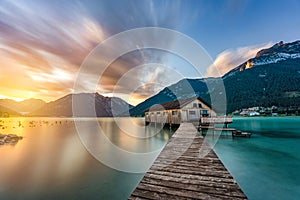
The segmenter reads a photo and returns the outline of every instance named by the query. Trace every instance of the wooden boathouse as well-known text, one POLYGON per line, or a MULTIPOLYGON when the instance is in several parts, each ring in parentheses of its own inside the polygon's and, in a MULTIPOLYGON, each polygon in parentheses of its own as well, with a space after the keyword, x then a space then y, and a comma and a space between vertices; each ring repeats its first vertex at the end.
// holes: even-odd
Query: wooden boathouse
POLYGON ((189 199, 247 199, 246 195, 243 192, 230 173, 225 167, 216 154, 210 146, 197 131, 192 123, 182 123, 169 141, 153 164, 132 193, 129 199, 133 200, 142 199, 167 199, 165 200, 174 199, 178 200, 189 199))
POLYGON ((160 123, 168 125, 179 125, 183 122, 190 122, 197 123, 202 126, 207 126, 217 124, 226 124, 232 123, 232 118, 222 116, 218 116, 215 110, 207 103, 199 97, 194 97, 185 99, 181 100, 178 100, 161 104, 157 104, 153 106, 145 112, 145 120, 146 124, 153 123, 160 123))

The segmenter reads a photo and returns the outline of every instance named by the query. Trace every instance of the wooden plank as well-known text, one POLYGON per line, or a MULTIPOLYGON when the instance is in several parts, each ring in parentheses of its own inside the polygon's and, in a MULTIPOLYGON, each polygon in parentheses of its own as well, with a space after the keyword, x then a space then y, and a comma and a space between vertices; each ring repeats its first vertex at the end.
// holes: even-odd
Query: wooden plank
POLYGON ((174 182, 186 184, 201 185, 212 187, 221 188, 228 188, 232 187, 235 183, 231 182, 219 181, 220 182, 213 180, 206 180, 192 179, 191 177, 187 179, 185 179, 181 177, 180 178, 171 176, 165 176, 153 174, 147 174, 142 181, 144 181, 150 179, 161 181, 172 181, 174 182))
MULTIPOLYGON (((177 188, 165 187, 157 185, 150 184, 140 183, 137 188, 143 190, 151 191, 153 192, 157 192, 158 194, 162 194, 173 195, 186 198, 197 199, 210 199, 212 196, 208 194, 195 191, 188 191, 177 188)), ((160 199, 162 198, 157 198, 160 199)))
POLYGON ((214 199, 247 199, 247 198, 234 179, 224 166, 213 150, 211 149, 210 145, 204 142, 203 138, 197 131, 193 125, 189 123, 183 123, 174 134, 156 160, 128 199, 214 199), (200 148, 206 152, 205 156, 200 156, 200 148))
POLYGON ((165 168, 163 168, 159 166, 155 165, 156 166, 152 165, 154 166, 148 171, 152 172, 151 171, 159 170, 174 173, 190 174, 204 176, 208 176, 222 178, 231 178, 231 176, 229 172, 223 170, 221 171, 222 170, 215 171, 217 170, 198 170, 194 168, 193 169, 187 168, 177 167, 172 165, 165 168))
POLYGON ((161 171, 153 171, 149 170, 149 173, 152 174, 156 174, 161 175, 159 174, 166 176, 172 176, 177 177, 183 179, 192 179, 190 178, 197 180, 208 180, 218 182, 231 183, 235 183, 234 179, 231 178, 233 177, 226 177, 210 176, 206 175, 198 174, 194 172, 195 173, 179 173, 180 170, 179 170, 175 172, 173 171, 174 172, 159 170, 161 171))
POLYGON ((153 200, 162 199, 181 200, 186 200, 187 198, 174 195, 170 194, 158 193, 158 192, 146 190, 136 189, 132 194, 129 199, 135 199, 133 200, 144 199, 142 200, 149 199, 153 200))
POLYGON ((177 180, 175 181, 168 179, 170 180, 164 180, 160 178, 158 182, 157 179, 151 178, 145 178, 140 182, 143 183, 153 185, 163 186, 168 187, 172 186, 172 188, 189 191, 194 191, 198 192, 201 191, 207 194, 212 195, 222 195, 230 197, 236 197, 240 198, 243 197, 240 193, 234 190, 230 190, 230 187, 232 187, 232 185, 228 186, 220 184, 218 187, 214 183, 210 184, 204 183, 206 184, 199 184, 199 182, 195 182, 193 183, 189 181, 190 182, 181 182, 181 180, 177 180))

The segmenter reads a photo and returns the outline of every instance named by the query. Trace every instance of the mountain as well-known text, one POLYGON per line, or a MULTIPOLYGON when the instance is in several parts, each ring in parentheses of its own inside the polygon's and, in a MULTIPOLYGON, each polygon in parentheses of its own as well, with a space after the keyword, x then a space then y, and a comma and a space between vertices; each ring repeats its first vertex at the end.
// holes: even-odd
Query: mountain
POLYGON ((246 62, 238 66, 234 69, 230 71, 226 74, 223 76, 226 77, 232 75, 236 72, 238 71, 242 71, 248 69, 259 66, 265 66, 271 64, 280 64, 278 63, 284 64, 285 62, 289 62, 294 61, 293 64, 297 64, 298 60, 299 58, 300 60, 300 40, 290 43, 284 43, 281 41, 273 46, 267 49, 263 49, 258 52, 257 53, 255 57, 250 59, 246 62))
POLYGON ((47 103, 39 99, 29 99, 19 102, 9 99, 0 99, 0 105, 1 105, 15 111, 19 113, 24 113, 24 114, 32 112, 40 108, 47 103))
POLYGON ((223 79, 226 90, 227 100, 228 106, 227 111, 231 112, 238 109, 256 106, 268 107, 274 105, 282 107, 294 107, 300 105, 300 89, 299 85, 300 81, 300 41, 295 41, 297 42, 287 43, 279 42, 270 48, 259 51, 255 57, 240 65, 223 76, 223 79))
POLYGON ((159 104, 178 99, 188 98, 197 95, 210 104, 212 97, 221 109, 223 102, 217 102, 216 99, 222 99, 224 86, 226 93, 226 113, 234 112, 234 110, 256 106, 261 106, 268 107, 274 105, 284 107, 300 106, 300 41, 289 43, 279 42, 270 48, 259 51, 254 58, 252 58, 230 71, 220 78, 186 79, 181 80, 177 83, 165 88, 157 94, 151 97, 130 110, 130 114, 134 116, 143 115, 144 111, 148 109, 155 104, 159 104))
POLYGON ((6 107, 0 105, 0 117, 6 117, 15 116, 19 116, 21 115, 17 112, 13 110, 6 107))
POLYGON ((30 116, 57 117, 107 117, 116 116, 129 110, 133 106, 127 103, 120 98, 112 97, 105 97, 97 93, 81 93, 79 94, 69 94, 55 101, 49 102, 39 109, 31 113, 30 112, 30 116))
POLYGON ((133 116, 143 116, 145 111, 156 104, 161 104, 167 102, 189 98, 196 96, 200 97, 207 102, 210 103, 211 99, 208 91, 208 85, 211 90, 218 86, 220 81, 223 81, 219 78, 208 78, 204 79, 184 79, 170 86, 165 88, 157 94, 149 98, 135 107, 130 110, 130 114, 133 116))

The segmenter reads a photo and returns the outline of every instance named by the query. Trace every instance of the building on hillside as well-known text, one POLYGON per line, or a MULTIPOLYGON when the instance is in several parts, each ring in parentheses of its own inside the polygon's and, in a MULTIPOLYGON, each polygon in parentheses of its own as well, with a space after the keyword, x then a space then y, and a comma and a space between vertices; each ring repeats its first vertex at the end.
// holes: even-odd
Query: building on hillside
POLYGON ((260 114, 261 113, 254 111, 252 111, 247 114, 250 116, 259 116, 260 114))
POLYGON ((212 107, 199 97, 191 98, 164 103, 155 105, 145 112, 145 120, 146 124, 152 123, 173 124, 178 125, 183 122, 196 122, 203 125, 205 124, 226 123, 232 123, 232 118, 222 117, 217 117, 216 111, 212 107))

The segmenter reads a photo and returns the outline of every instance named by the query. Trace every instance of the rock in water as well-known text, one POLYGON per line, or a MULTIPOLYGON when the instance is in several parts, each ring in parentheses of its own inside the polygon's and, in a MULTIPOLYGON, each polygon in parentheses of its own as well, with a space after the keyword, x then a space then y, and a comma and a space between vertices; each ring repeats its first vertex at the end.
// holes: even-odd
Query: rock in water
POLYGON ((22 138, 24 137, 13 134, 1 134, 0 132, 0 145, 9 144, 16 144, 19 140, 24 139, 22 138))

